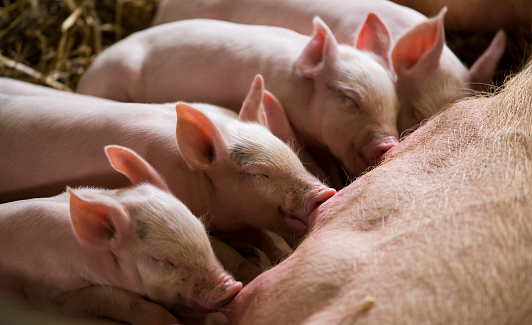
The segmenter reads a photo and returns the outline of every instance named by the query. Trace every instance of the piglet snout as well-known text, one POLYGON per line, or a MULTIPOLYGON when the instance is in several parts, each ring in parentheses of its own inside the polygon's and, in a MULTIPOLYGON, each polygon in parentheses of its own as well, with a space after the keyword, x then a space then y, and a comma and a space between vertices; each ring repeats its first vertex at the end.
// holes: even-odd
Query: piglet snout
POLYGON ((366 146, 365 150, 363 150, 363 154, 364 158, 368 164, 368 165, 373 166, 379 164, 382 160, 385 153, 399 143, 398 139, 393 136, 389 136, 372 142, 366 146))
POLYGON ((336 194, 336 190, 332 188, 322 186, 315 191, 310 191, 304 201, 303 206, 299 214, 298 213, 295 217, 304 223, 308 227, 309 224, 308 217, 313 210, 336 194))
POLYGON ((311 213, 314 209, 329 199, 336 194, 336 190, 332 188, 329 188, 325 187, 325 188, 319 191, 317 195, 311 197, 306 203, 306 207, 305 211, 307 215, 311 213))
POLYGON ((215 311, 216 310, 230 302, 238 293, 242 288, 243 286, 241 282, 237 281, 231 276, 225 273, 224 272, 221 276, 220 282, 212 292, 205 306, 207 309, 215 311))

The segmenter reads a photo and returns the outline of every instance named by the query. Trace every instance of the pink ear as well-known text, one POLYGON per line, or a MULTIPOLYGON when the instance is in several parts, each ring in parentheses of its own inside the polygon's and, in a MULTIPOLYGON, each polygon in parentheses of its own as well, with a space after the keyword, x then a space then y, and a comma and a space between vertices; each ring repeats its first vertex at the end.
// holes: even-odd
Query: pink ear
POLYGON ((202 170, 206 170, 211 167, 214 160, 223 152, 227 152, 227 147, 219 130, 206 115, 197 109, 183 103, 177 103, 176 107, 177 119, 176 136, 179 147, 186 161, 194 168, 202 170))
POLYGON ((67 188, 70 195, 70 213, 75 232, 84 245, 97 249, 111 249, 113 245, 112 241, 120 230, 124 228, 124 225, 119 223, 129 222, 129 218, 117 202, 107 196, 96 193, 91 193, 90 198, 84 198, 77 194, 74 190, 67 188))
POLYGON ((388 68, 392 69, 390 49, 391 51, 391 37, 387 27, 375 13, 369 13, 366 20, 359 31, 355 46, 358 50, 373 52, 382 58, 388 68))
POLYGON ((444 26, 444 17, 447 10, 445 6, 436 17, 428 20, 414 27, 399 39, 396 43, 392 52, 392 60, 395 71, 399 74, 404 71, 420 67, 424 72, 436 69, 439 65, 440 57, 445 43, 444 26))
POLYGON ((243 103, 242 107, 239 114, 239 119, 242 121, 256 122, 262 125, 267 126, 266 116, 264 115, 264 111, 261 107, 262 103, 262 99, 264 91, 264 84, 263 79, 261 75, 257 75, 254 79, 250 89, 246 98, 243 103))
POLYGON ((111 164, 116 170, 127 176, 134 186, 143 183, 148 183, 168 192, 170 190, 164 180, 154 168, 135 152, 127 148, 119 146, 108 146, 104 148, 111 164))
POLYGON ((304 76, 310 78, 314 77, 327 65, 331 65, 333 60, 337 57, 338 45, 336 39, 326 24, 317 16, 313 18, 314 30, 310 40, 299 57, 297 64, 300 71, 304 76))
POLYGON ((486 50, 475 62, 469 70, 470 80, 472 88, 478 90, 482 89, 482 85, 488 83, 495 73, 498 64, 504 52, 506 44, 506 34, 500 29, 486 50))
POLYGON ((286 143, 290 143, 293 145, 298 146, 297 140, 294 132, 286 116, 284 109, 282 105, 274 95, 268 91, 265 91, 263 98, 263 110, 266 117, 268 129, 276 136, 286 143))

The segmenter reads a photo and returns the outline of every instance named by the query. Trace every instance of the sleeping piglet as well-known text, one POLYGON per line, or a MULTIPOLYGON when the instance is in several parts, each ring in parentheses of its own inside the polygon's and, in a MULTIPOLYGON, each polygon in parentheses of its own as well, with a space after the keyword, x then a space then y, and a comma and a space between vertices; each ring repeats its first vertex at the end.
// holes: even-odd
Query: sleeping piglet
POLYGON ((5 203, 0 206, 0 293, 12 297, 27 298, 32 304, 48 309, 83 315, 100 316, 133 324, 165 324, 178 323, 175 314, 187 315, 214 311, 231 300, 243 286, 226 273, 214 255, 204 226, 185 205, 171 194, 165 182, 152 166, 130 149, 117 146, 107 146, 106 152, 112 166, 130 179, 134 186, 115 190, 88 188, 71 189, 55 197, 31 199, 5 203))

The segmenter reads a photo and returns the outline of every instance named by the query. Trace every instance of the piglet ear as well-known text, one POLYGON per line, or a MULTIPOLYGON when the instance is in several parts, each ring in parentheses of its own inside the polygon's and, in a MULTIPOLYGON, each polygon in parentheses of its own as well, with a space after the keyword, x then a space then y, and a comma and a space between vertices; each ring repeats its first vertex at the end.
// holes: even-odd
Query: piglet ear
POLYGON ((392 60, 395 71, 399 75, 404 72, 414 69, 421 69, 423 73, 434 70, 439 67, 440 57, 445 43, 444 26, 444 17, 447 11, 445 6, 437 16, 422 23, 414 27, 399 39, 396 43, 392 52, 392 60))
POLYGON ((266 90, 264 93, 262 103, 262 108, 266 117, 267 123, 267 128, 276 136, 286 143, 289 143, 293 145, 298 146, 297 140, 295 134, 285 113, 284 109, 282 105, 276 97, 270 92, 266 90))
POLYGON ((205 170, 209 169, 218 156, 227 151, 227 146, 219 130, 207 116, 197 109, 183 103, 177 103, 176 107, 177 119, 176 136, 179 148, 183 156, 189 165, 196 169, 205 170))
POLYGON ((292 143, 296 140, 295 135, 289 123, 281 104, 275 96, 264 88, 264 83, 263 78, 259 75, 257 75, 254 80, 249 93, 241 109, 239 116, 239 120, 246 121, 257 122, 267 128, 276 136, 287 143, 292 143))
POLYGON ((262 106, 262 100, 264 92, 264 83, 263 79, 261 75, 256 75, 252 83, 251 87, 246 98, 243 103, 242 107, 239 114, 239 118, 241 121, 256 122, 262 125, 267 127, 267 123, 262 106))
POLYGON ((315 175, 318 175, 321 179, 325 178, 325 174, 312 157, 306 148, 301 145, 285 113, 285 111, 282 105, 279 101, 273 94, 266 90, 265 89, 263 100, 263 105, 268 124, 268 129, 276 136, 291 147, 297 154, 300 159, 309 171, 315 175))
POLYGON ((170 191, 165 181, 154 168, 134 151, 128 148, 114 145, 104 147, 106 154, 112 166, 118 171, 127 176, 133 185, 137 185, 143 183, 148 183, 168 192, 170 191))
POLYGON ((487 49, 484 52, 475 62, 472 66, 469 71, 470 80, 472 88, 477 90, 481 90, 483 85, 489 83, 496 71, 497 66, 504 52, 506 44, 506 35, 503 30, 499 30, 487 49))
POLYGON ((369 13, 364 23, 360 29, 355 44, 356 48, 362 51, 369 51, 374 53, 383 59, 387 68, 392 69, 391 56, 391 38, 390 33, 387 27, 375 13, 369 13))
POLYGON ((75 232, 83 244, 89 247, 102 250, 108 250, 114 247, 115 238, 120 235, 121 230, 125 229, 125 224, 129 222, 130 218, 118 202, 111 198, 97 193, 91 193, 85 197, 78 194, 70 188, 66 188, 70 195, 70 213, 75 232))
POLYGON ((332 65, 338 54, 338 44, 336 39, 326 24, 317 16, 313 20, 314 28, 313 33, 311 36, 310 40, 299 57, 297 63, 298 68, 303 76, 310 78, 314 77, 328 65, 332 65))

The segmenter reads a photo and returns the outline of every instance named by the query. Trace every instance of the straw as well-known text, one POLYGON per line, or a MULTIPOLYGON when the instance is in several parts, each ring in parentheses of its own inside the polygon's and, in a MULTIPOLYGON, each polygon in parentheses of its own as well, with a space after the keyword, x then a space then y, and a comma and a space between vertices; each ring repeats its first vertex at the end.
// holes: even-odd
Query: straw
POLYGON ((99 53, 117 41, 135 32, 149 27, 159 0, 18 0, 14 1, 0 0, 4 6, 0 11, 0 76, 18 79, 69 91, 74 89, 80 77, 99 53))

